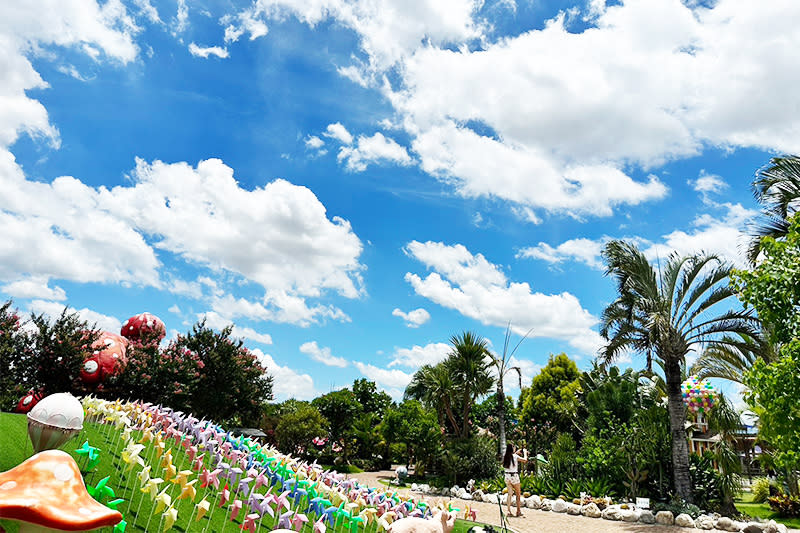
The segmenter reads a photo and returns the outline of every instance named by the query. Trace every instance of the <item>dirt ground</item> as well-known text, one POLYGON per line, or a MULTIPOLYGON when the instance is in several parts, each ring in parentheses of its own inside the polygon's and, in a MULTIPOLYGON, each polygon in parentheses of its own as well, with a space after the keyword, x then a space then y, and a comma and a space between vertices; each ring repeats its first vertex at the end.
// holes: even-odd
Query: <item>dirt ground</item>
MULTIPOLYGON (((680 527, 618 522, 550 512, 524 508, 522 517, 506 517, 507 527, 518 533, 684 533, 701 530, 690 530, 680 527)), ((477 512, 477 521, 500 527, 500 510, 498 504, 493 504, 440 497, 423 496, 419 493, 412 493, 409 488, 400 488, 397 492, 404 497, 414 496, 430 503, 453 500, 455 505, 462 510, 468 505, 477 512)), ((395 475, 393 471, 367 472, 350 475, 361 483, 373 487, 386 487, 379 480, 392 480, 395 475)), ((503 506, 504 516, 507 507, 503 506)), ((714 533, 719 530, 709 530, 714 533)), ((799 530, 789 530, 795 533, 799 530)))

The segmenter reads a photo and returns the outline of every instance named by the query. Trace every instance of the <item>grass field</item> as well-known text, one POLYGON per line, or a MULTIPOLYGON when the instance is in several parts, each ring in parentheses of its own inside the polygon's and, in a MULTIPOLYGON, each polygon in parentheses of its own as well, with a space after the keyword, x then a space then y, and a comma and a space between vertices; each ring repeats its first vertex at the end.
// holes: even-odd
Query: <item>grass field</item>
MULTIPOLYGON (((127 523, 126 532, 160 531, 160 514, 153 515, 154 507, 149 498, 139 490, 139 481, 134 474, 126 475, 121 468, 124 464, 119 457, 123 446, 116 429, 86 421, 83 432, 60 448, 70 454, 83 469, 86 460, 74 452, 87 440, 93 446, 101 450, 100 461, 95 471, 84 475, 87 485, 94 485, 107 476, 111 476, 108 484, 115 492, 115 497, 127 500, 118 507, 127 523)), ((212 505, 208 515, 198 522, 192 519, 194 505, 186 500, 174 502, 180 493, 180 485, 174 485, 168 490, 178 511, 178 519, 172 531, 182 532, 201 533, 205 531, 219 533, 240 531, 246 512, 241 512, 235 522, 226 519, 228 514, 216 506, 215 494, 211 490, 207 496, 212 505)), ((24 415, 0 413, 0 472, 8 470, 19 464, 32 455, 33 449, 27 435, 27 421, 24 415)), ((476 523, 458 519, 453 533, 466 533, 467 529, 476 523)), ((0 525, 9 533, 18 533, 17 523, 8 520, 0 519, 0 525)), ((176 468, 181 469, 182 449, 175 445, 171 446, 176 468)), ((266 514, 262 527, 264 531, 273 529, 273 522, 266 514)), ((361 528, 357 533, 377 533, 377 527, 374 523, 365 530, 361 528)), ((329 526, 328 533, 351 533, 349 529, 340 526, 334 531, 329 526)), ((301 533, 311 533, 312 529, 307 523, 301 533)), ((198 502, 204 490, 198 487, 198 502)), ((156 469, 157 460, 151 460, 150 464, 156 469)), ((102 531, 111 532, 111 528, 106 528, 102 531)), ((188 464, 182 464, 183 468, 189 468, 188 464)), ((170 485, 165 482, 162 487, 170 485)))
POLYGON ((800 529, 800 518, 782 518, 772 511, 767 503, 754 503, 752 500, 754 495, 750 492, 745 492, 736 500, 735 505, 739 511, 749 516, 769 520, 775 520, 776 522, 785 524, 788 528, 800 529))

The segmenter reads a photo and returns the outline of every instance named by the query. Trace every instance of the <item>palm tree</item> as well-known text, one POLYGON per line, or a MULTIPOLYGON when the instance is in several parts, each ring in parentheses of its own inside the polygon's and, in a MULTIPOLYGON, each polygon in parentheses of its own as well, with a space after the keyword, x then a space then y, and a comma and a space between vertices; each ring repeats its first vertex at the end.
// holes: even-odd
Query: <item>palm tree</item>
POLYGON ((760 242, 762 237, 767 236, 778 238, 785 236, 789 230, 789 224, 788 220, 800 207, 800 157, 794 155, 771 158, 769 165, 759 169, 752 185, 755 198, 763 207, 762 218, 754 227, 754 235, 748 247, 748 258, 753 265, 761 249, 760 242))
POLYGON ((478 397, 487 394, 490 390, 494 381, 489 371, 491 361, 487 341, 472 332, 466 331, 458 335, 453 335, 450 339, 452 349, 445 363, 451 370, 454 384, 461 394, 462 420, 462 427, 459 435, 465 438, 469 436, 470 413, 472 406, 478 397))
POLYGON ((451 399, 455 389, 450 371, 444 361, 435 365, 424 365, 415 373, 404 394, 405 399, 415 399, 430 408, 435 409, 438 415, 440 426, 444 427, 445 421, 445 415, 452 426, 455 434, 459 434, 459 426, 453 413, 451 399))
POLYGON ((778 351, 775 345, 768 341, 769 336, 766 332, 762 332, 755 337, 745 336, 726 337, 728 343, 707 347, 698 358, 693 365, 690 373, 696 375, 701 379, 710 377, 723 379, 738 383, 742 383, 744 372, 750 369, 755 361, 759 358, 763 359, 768 363, 775 361, 778 357, 778 351))
POLYGON ((671 255, 663 269, 657 271, 635 244, 617 240, 607 243, 602 253, 606 266, 605 274, 615 277, 618 296, 603 312, 601 334, 608 342, 601 352, 603 361, 608 364, 627 350, 645 354, 650 361, 654 356, 663 364, 672 442, 672 456, 675 490, 684 500, 692 502, 687 440, 684 425, 686 417, 681 390, 681 377, 686 355, 703 347, 714 347, 733 343, 727 335, 755 336, 758 330, 758 323, 751 311, 733 308, 735 293, 727 282, 732 267, 713 255, 704 255, 681 257, 675 254, 671 255))
POLYGON ((498 376, 497 381, 497 404, 499 424, 499 453, 501 457, 504 454, 506 446, 505 417, 506 413, 505 408, 504 380, 507 373, 512 372, 516 372, 518 377, 520 391, 522 388, 522 374, 519 366, 510 366, 510 361, 519 346, 528 336, 531 333, 532 329, 527 332, 509 354, 508 351, 509 344, 511 333, 511 325, 509 321, 504 339, 503 354, 499 357, 490 353, 491 363, 495 368, 498 376))

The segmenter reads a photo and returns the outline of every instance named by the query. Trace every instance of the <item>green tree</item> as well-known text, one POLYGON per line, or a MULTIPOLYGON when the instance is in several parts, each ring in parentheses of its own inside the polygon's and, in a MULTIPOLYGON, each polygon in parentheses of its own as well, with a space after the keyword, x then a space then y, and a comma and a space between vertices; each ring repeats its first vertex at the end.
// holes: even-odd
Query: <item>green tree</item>
POLYGON ((27 392, 25 378, 23 371, 25 357, 28 356, 26 337, 21 329, 22 324, 18 312, 11 309, 12 301, 9 301, 0 306, 0 370, 0 411, 8 411, 15 407, 20 398, 27 392))
POLYGON ((283 452, 293 455, 302 455, 311 445, 311 441, 316 437, 327 434, 328 428, 328 422, 314 406, 306 402, 302 402, 293 409, 285 413, 280 419, 275 429, 275 434, 279 449, 283 452))
MULTIPOLYGON (((533 378, 531 386, 527 390, 523 400, 522 413, 523 420, 530 430, 532 425, 540 426, 546 421, 553 430, 548 435, 554 437, 558 433, 568 433, 573 434, 577 431, 575 417, 578 407, 578 396, 580 392, 580 383, 579 378, 581 374, 574 361, 562 353, 557 355, 550 355, 546 366, 533 378)), ((533 451, 539 451, 544 449, 550 442, 535 442, 533 451)))
POLYGON ((507 327, 504 339, 503 351, 500 357, 489 352, 492 363, 497 373, 496 394, 496 414, 498 419, 499 453, 499 457, 504 454, 506 446, 506 406, 504 384, 506 375, 512 372, 516 372, 520 389, 522 388, 522 373, 519 366, 511 366, 511 359, 519 346, 525 340, 532 330, 528 331, 517 344, 511 352, 508 351, 511 333, 511 324, 509 323, 507 327))
POLYGON ((218 423, 231 423, 250 425, 257 423, 262 411, 262 404, 272 398, 272 379, 253 353, 243 346, 243 341, 231 338, 232 326, 228 326, 218 333, 206 326, 204 320, 194 325, 187 335, 178 337, 174 345, 178 351, 188 350, 198 357, 201 371, 191 395, 190 405, 196 416, 209 418, 218 423))
POLYGON ((774 462, 785 474, 790 493, 795 496, 799 496, 797 473, 800 469, 800 339, 795 339, 783 346, 779 359, 769 364, 762 360, 755 361, 753 367, 745 376, 744 382, 748 389, 744 397, 760 418, 759 429, 759 436, 774 448, 774 462))
POLYGON ((30 388, 41 389, 45 395, 61 392, 71 392, 79 394, 81 390, 80 371, 84 360, 90 352, 92 344, 98 339, 100 332, 95 327, 91 327, 76 313, 72 313, 65 307, 59 317, 53 320, 43 314, 32 314, 31 319, 34 329, 29 338, 30 354, 20 362, 26 383, 30 383, 30 388))
POLYGON ((330 440, 334 442, 340 442, 343 448, 342 457, 346 465, 349 460, 351 449, 351 441, 353 437, 352 428, 355 421, 361 410, 353 392, 347 388, 331 392, 314 399, 311 404, 329 421, 330 440))
POLYGON ((461 417, 461 429, 456 433, 458 437, 466 438, 470 436, 470 412, 477 398, 486 394, 490 391, 494 381, 489 370, 492 359, 487 348, 487 341, 473 332, 466 331, 458 335, 453 335, 450 339, 452 349, 445 363, 450 369, 454 386, 461 396, 460 402, 462 410, 461 417))
POLYGON ((713 255, 680 257, 672 254, 662 270, 657 271, 643 253, 632 243, 615 240, 606 244, 602 254, 606 267, 606 275, 615 278, 618 296, 603 312, 601 334, 608 341, 601 353, 602 359, 608 364, 627 350, 645 354, 648 368, 654 356, 663 362, 672 437, 672 453, 674 485, 678 495, 691 503, 692 495, 687 441, 684 426, 686 416, 681 393, 681 377, 686 355, 703 347, 730 344, 732 336, 741 335, 754 336, 758 335, 758 321, 750 311, 732 308, 735 304, 734 289, 727 283, 732 268, 713 255))
POLYGON ((773 239, 780 239, 786 236, 790 230, 790 219, 797 211, 800 204, 800 157, 794 155, 772 158, 769 164, 759 170, 753 183, 753 189, 755 197, 763 207, 761 220, 755 227, 755 233, 748 249, 748 257, 752 264, 756 263, 759 253, 763 251, 763 237, 769 237, 773 239))
POLYGON ((352 389, 355 399, 360 405, 364 413, 371 413, 376 415, 380 419, 387 408, 391 406, 392 402, 391 398, 386 392, 377 390, 376 383, 363 378, 354 380, 352 389))
POLYGON ((428 407, 434 409, 437 414, 439 425, 443 427, 448 421, 454 434, 459 436, 460 428, 453 411, 452 398, 455 393, 455 387, 450 369, 445 361, 434 365, 423 365, 413 376, 405 391, 405 399, 413 399, 418 400, 428 407))

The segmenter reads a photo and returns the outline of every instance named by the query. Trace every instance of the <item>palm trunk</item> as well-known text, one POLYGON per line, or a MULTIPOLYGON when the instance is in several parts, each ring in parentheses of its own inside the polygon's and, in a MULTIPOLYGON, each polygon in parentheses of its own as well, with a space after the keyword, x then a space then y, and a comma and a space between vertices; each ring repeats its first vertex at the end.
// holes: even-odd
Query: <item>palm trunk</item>
POLYGON ((463 399, 464 404, 463 409, 462 432, 462 436, 466 438, 469 433, 469 415, 471 403, 470 400, 470 394, 469 387, 465 387, 463 399))
POLYGON ((444 405, 446 413, 453 427, 456 436, 459 436, 460 430, 459 426, 455 418, 450 404, 449 399, 445 398, 444 405))
POLYGON ((498 385, 497 391, 498 411, 499 433, 499 445, 500 451, 499 456, 502 458, 505 452, 506 444, 505 419, 505 399, 502 376, 501 375, 498 385))
POLYGON ((681 364, 678 358, 665 358, 664 370, 665 374, 671 435, 672 439, 672 457, 674 482, 676 493, 688 503, 693 503, 691 477, 690 477, 687 439, 685 427, 686 416, 681 391, 681 364))

